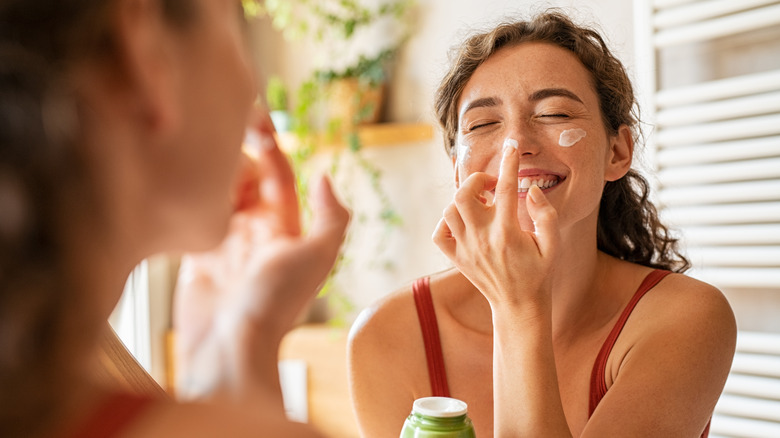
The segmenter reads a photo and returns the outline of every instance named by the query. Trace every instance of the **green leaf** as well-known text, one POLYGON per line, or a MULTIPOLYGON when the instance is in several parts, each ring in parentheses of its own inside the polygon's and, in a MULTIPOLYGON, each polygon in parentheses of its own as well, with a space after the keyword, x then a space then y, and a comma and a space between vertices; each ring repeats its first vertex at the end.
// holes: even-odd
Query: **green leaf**
POLYGON ((348 147, 351 152, 356 152, 360 151, 361 147, 361 142, 358 133, 355 131, 351 131, 353 132, 348 133, 347 138, 348 147))

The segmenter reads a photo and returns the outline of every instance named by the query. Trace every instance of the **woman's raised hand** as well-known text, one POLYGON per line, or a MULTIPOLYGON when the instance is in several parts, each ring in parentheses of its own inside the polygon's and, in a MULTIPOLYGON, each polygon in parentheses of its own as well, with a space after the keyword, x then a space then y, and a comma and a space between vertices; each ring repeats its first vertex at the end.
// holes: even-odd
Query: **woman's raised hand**
POLYGON ((518 182, 519 156, 516 148, 507 142, 504 147, 500 170, 498 178, 481 172, 472 173, 456 192, 454 201, 445 209, 433 235, 433 240, 443 252, 468 279, 482 292, 493 308, 507 304, 523 306, 532 304, 539 299, 548 300, 551 286, 551 275, 560 238, 556 211, 539 187, 531 186, 525 199, 527 210, 534 225, 535 231, 523 231, 518 218, 518 182), (493 204, 487 203, 482 193, 496 188, 493 204))
POLYGON ((244 157, 235 202, 237 210, 232 219, 228 235, 218 248, 208 253, 184 255, 175 294, 174 322, 176 336, 177 394, 186 398, 210 396, 220 394, 242 399, 269 390, 278 395, 277 354, 279 342, 321 286, 336 260, 349 219, 349 213, 337 200, 327 179, 323 177, 311 195, 314 217, 307 235, 302 235, 294 174, 286 158, 276 145, 270 120, 265 113, 257 127, 257 158, 244 157))

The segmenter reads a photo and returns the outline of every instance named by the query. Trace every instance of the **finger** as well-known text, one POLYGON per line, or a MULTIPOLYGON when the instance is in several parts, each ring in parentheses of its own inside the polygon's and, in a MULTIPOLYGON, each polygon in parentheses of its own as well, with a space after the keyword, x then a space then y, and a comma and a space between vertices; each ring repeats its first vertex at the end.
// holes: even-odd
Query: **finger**
POLYGON ((533 186, 529 189, 526 204, 530 216, 534 223, 536 240, 542 255, 553 255, 557 249, 560 239, 560 235, 557 212, 539 187, 533 186))
POLYGON ((483 193, 494 189, 497 179, 495 177, 482 172, 474 172, 463 182, 454 195, 455 204, 464 222, 473 222, 478 221, 479 216, 490 208, 486 203, 483 193))
POLYGON ((461 237, 465 231, 465 224, 458 210, 457 206, 453 202, 443 210, 443 218, 445 222, 453 237, 461 237))
POLYGON ((258 139, 258 161, 257 165, 259 181, 259 193, 261 204, 265 211, 272 214, 273 223, 269 224, 280 232, 292 235, 300 235, 300 225, 299 206, 296 189, 296 180, 291 166, 287 158, 279 148, 274 136, 275 131, 267 113, 263 111, 255 125, 256 132, 258 139))
POLYGON ((257 206, 260 202, 259 183, 259 176, 257 164, 257 159, 242 151, 240 159, 238 175, 232 196, 232 203, 236 212, 247 210, 257 206))
POLYGON ((496 186, 496 193, 495 202, 497 213, 500 219, 506 223, 517 222, 518 188, 518 176, 519 160, 517 152, 517 141, 508 137, 503 144, 503 152, 498 179, 496 186))
POLYGON ((432 240, 447 257, 451 259, 454 257, 456 245, 457 243, 445 219, 441 218, 437 225, 432 236, 432 240))
POLYGON ((323 249, 331 253, 334 258, 344 239, 346 230, 350 219, 350 213, 339 201, 335 194, 328 178, 323 175, 316 186, 312 195, 312 203, 314 214, 312 221, 310 236, 311 239, 320 240, 325 247, 323 249))

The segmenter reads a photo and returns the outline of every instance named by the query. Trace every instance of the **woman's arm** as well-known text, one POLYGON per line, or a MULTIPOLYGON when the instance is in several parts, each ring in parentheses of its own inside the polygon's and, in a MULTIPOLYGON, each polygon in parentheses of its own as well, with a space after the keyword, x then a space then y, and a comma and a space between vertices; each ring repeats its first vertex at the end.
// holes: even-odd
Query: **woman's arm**
POLYGON ((351 395, 361 437, 397 438, 415 399, 414 388, 423 378, 427 384, 427 375, 418 375, 419 363, 424 363, 422 337, 419 331, 411 291, 405 290, 390 296, 375 307, 364 309, 351 328, 348 346, 348 372, 351 395))

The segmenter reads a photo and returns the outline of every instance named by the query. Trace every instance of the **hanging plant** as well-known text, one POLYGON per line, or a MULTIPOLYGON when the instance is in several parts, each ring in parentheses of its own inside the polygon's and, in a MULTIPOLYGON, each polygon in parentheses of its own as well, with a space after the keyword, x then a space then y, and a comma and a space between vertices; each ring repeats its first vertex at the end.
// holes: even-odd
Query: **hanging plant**
MULTIPOLYGON (((402 0, 375 2, 370 7, 357 0, 268 0, 262 1, 244 0, 246 13, 252 16, 267 15, 271 20, 273 27, 282 32, 288 41, 309 38, 316 45, 321 64, 298 88, 294 95, 291 130, 297 139, 297 146, 290 154, 296 171, 299 191, 304 194, 308 189, 309 165, 322 141, 347 145, 346 151, 333 153, 330 171, 336 180, 350 168, 358 169, 378 201, 378 209, 369 216, 352 205, 357 224, 375 219, 383 224, 386 231, 377 242, 376 254, 381 257, 392 230, 401 226, 402 221, 382 185, 381 169, 365 158, 359 132, 361 125, 380 121, 386 80, 391 63, 407 36, 409 14, 414 0, 402 0)), ((342 256, 322 292, 327 298, 334 322, 344 321, 344 313, 352 311, 349 299, 333 286, 333 276, 350 261, 342 256)), ((352 204, 349 187, 340 189, 348 204, 352 204)), ((392 269, 392 261, 379 262, 385 269, 392 269)), ((303 210, 308 216, 310 207, 304 203, 303 210)), ((349 235, 344 248, 349 248, 350 239, 349 235)))

